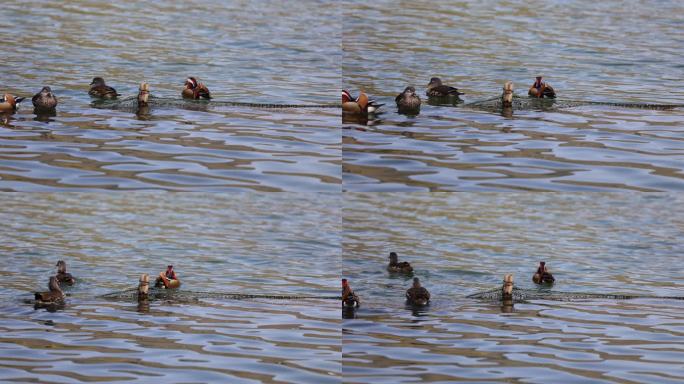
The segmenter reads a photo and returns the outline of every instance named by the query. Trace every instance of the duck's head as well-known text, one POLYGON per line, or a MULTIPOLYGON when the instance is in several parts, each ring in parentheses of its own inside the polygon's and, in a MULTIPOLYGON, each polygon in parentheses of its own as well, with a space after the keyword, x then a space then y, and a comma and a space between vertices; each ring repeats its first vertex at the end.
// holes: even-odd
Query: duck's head
POLYGON ((395 252, 390 252, 389 257, 390 263, 394 264, 398 263, 398 254, 395 252))
POLYGON ((350 102, 354 100, 353 99, 349 91, 343 89, 342 92, 342 103, 350 102))
POLYGON ((60 287, 59 282, 56 276, 51 276, 49 280, 48 289, 49 287, 50 292, 62 292, 60 287))
POLYGON ((48 97, 52 97, 52 95, 51 88, 48 86, 44 86, 41 90, 41 94, 48 97))
POLYGON ((148 274, 142 274, 140 277, 139 281, 139 285, 138 289, 139 297, 143 297, 143 298, 147 296, 149 291, 149 278, 148 274))
POLYGON ((148 83, 144 82, 143 81, 140 85, 139 89, 138 100, 139 104, 147 105, 149 98, 149 90, 150 88, 148 83))
POLYGON ((418 277, 414 277, 413 282, 413 288, 420 288, 421 286, 421 285, 420 281, 418 277))
POLYGON ((198 85, 199 84, 198 80, 194 77, 188 77, 185 82, 185 86, 190 89, 195 89, 198 85))
POLYGON ((503 281, 503 285, 502 290, 503 298, 509 298, 512 296, 513 288, 513 275, 511 274, 506 274, 503 281))
POLYGON ((506 81, 503 87, 502 101, 504 106, 510 106, 512 105, 513 95, 513 83, 510 81, 506 81))
POLYGON ((403 94, 406 96, 415 96, 415 92, 416 92, 414 87, 412 86, 407 86, 404 91, 403 94))
POLYGON ((543 273, 547 270, 544 261, 540 261, 539 264, 538 269, 538 273, 543 273))
POLYGON ((442 82, 440 78, 436 77, 432 77, 430 80, 430 81, 427 86, 428 89, 433 89, 431 88, 437 87, 442 85, 442 82))
POLYGON ((66 273, 66 264, 63 260, 59 260, 56 264, 56 266, 59 274, 60 273, 66 273))
POLYGON ((342 279, 342 287, 345 288, 349 288, 349 285, 347 279, 342 279))
POLYGON ((91 80, 93 81, 89 84, 92 86, 104 86, 105 84, 105 82, 103 78, 101 77, 95 77, 91 80))

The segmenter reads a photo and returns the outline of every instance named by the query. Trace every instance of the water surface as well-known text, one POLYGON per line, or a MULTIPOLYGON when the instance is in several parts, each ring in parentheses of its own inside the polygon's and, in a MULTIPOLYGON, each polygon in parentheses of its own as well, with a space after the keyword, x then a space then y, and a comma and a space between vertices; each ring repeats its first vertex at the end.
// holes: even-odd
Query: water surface
POLYGON ((192 292, 211 292, 324 297, 338 294, 340 259, 339 209, 334 198, 324 195, 303 197, 295 194, 152 194, 131 192, 123 194, 53 194, 3 195, 0 216, 6 225, 0 236, 0 274, 4 281, 0 296, 0 381, 7 382, 145 382, 154 381, 193 383, 204 382, 331 383, 340 381, 341 349, 338 300, 310 299, 283 300, 267 299, 235 300, 207 298, 192 292), (157 274, 168 264, 174 264, 182 283, 179 293, 192 300, 162 300, 139 306, 135 301, 102 299, 100 295, 134 287, 141 273, 157 274), (78 284, 66 289, 67 297, 65 308, 52 312, 23 303, 35 290, 44 290, 57 259, 65 259, 78 284))
POLYGON ((454 105, 438 106, 428 104, 424 89, 433 75, 466 93, 461 100, 466 103, 500 95, 504 81, 513 80, 518 95, 525 96, 536 75, 542 73, 564 99, 595 101, 684 104, 681 82, 684 72, 680 55, 683 6, 680 1, 640 2, 625 8, 621 2, 557 1, 543 2, 447 1, 413 2, 397 7, 391 2, 356 3, 344 10, 345 30, 358 32, 343 34, 343 87, 362 89, 385 104, 384 113, 369 121, 343 120, 344 184, 347 191, 424 191, 451 190, 614 191, 618 190, 659 191, 684 189, 684 132, 684 109, 658 111, 589 106, 553 111, 534 110, 516 111, 510 116, 454 105), (397 114, 393 98, 408 85, 415 86, 424 103, 417 117, 397 114))
POLYGON ((465 298, 470 294, 499 287, 505 273, 514 273, 516 286, 523 289, 658 296, 683 296, 681 256, 682 199, 676 195, 587 193, 583 194, 458 194, 442 193, 382 194, 350 194, 344 204, 343 272, 363 301, 354 318, 343 321, 343 374, 346 382, 423 382, 481 381, 542 382, 553 376, 555 382, 680 382, 684 377, 681 364, 684 318, 682 301, 661 299, 556 301, 535 300, 504 307, 499 303, 465 298), (389 251, 396 251, 401 259, 412 262, 414 273, 433 294, 430 306, 422 310, 406 307, 404 294, 411 282, 411 276, 391 275, 385 270, 389 251), (538 288, 530 281, 538 262, 544 259, 557 279, 555 286, 538 288))

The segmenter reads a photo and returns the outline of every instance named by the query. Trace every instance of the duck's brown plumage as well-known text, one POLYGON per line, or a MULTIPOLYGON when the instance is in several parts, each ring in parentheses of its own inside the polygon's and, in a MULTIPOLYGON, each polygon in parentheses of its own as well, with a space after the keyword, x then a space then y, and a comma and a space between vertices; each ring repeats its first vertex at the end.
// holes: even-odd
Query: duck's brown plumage
POLYGON ((395 101, 397 106, 400 110, 416 110, 420 108, 421 101, 419 97, 415 94, 415 88, 411 86, 407 86, 404 91, 395 97, 395 101))
POLYGON ((59 283, 62 284, 72 285, 75 283, 75 279, 69 272, 68 274, 66 268, 66 264, 63 260, 59 260, 56 265, 57 269, 57 272, 56 277, 59 283))
POLYGON ((56 97, 52 92, 50 86, 46 86, 41 89, 41 91, 36 94, 32 97, 32 102, 35 108, 40 109, 52 109, 56 108, 58 101, 56 97))
POLYGON ((545 262, 541 261, 539 265, 536 272, 533 276, 533 282, 537 284, 550 284, 554 283, 555 279, 552 274, 548 271, 548 267, 546 267, 545 262))
POLYGON ((182 91, 182 97, 192 99, 201 99, 199 98, 207 99, 211 99, 211 94, 207 87, 197 79, 194 77, 188 77, 185 82, 184 87, 182 91))
POLYGON ((18 103, 22 102, 25 98, 23 97, 16 97, 8 93, 7 92, 1 100, 0 98, 0 112, 12 112, 16 111, 18 103))
POLYGON ((541 98, 555 98, 556 96, 555 90, 548 84, 542 80, 542 76, 538 76, 535 81, 529 89, 527 94, 532 97, 541 98))
POLYGON ((357 307, 361 304, 359 298, 351 288, 346 279, 342 279, 342 306, 348 308, 352 308, 357 307))
POLYGON ((387 267, 388 272, 405 273, 409 273, 413 272, 412 266, 407 262, 399 262, 397 253, 391 252, 389 257, 390 261, 387 267))
POLYGON ((430 294, 426 288, 422 287, 418 278, 417 277, 413 279, 413 286, 407 290, 406 295, 407 300, 410 304, 415 305, 428 305, 430 298, 430 294))
POLYGON ((64 299, 64 295, 60 287, 56 276, 51 276, 48 284, 49 292, 35 292, 35 298, 36 304, 52 304, 62 302, 64 299))
POLYGON ((107 99, 114 99, 118 96, 120 96, 115 89, 111 87, 106 85, 105 80, 101 77, 94 77, 90 85, 89 95, 100 98, 107 99))
POLYGON ((457 88, 442 84, 441 79, 437 77, 432 77, 427 87, 426 96, 431 97, 457 97, 463 94, 457 88))

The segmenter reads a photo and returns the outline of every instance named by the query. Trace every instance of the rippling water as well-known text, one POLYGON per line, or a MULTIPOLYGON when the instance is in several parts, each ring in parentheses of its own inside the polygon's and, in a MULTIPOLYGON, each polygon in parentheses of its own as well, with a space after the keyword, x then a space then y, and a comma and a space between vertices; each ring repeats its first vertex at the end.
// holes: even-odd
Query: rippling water
POLYGON ((272 110, 242 107, 218 108, 206 112, 180 109, 153 109, 148 116, 92 108, 87 86, 94 76, 102 76, 123 95, 136 95, 140 81, 149 81, 153 96, 178 97, 186 76, 196 75, 209 86, 215 100, 283 104, 316 104, 337 102, 340 73, 340 14, 336 5, 323 2, 266 5, 258 1, 130 3, 122 4, 98 1, 72 3, 32 1, 2 5, 0 27, 13 37, 4 41, 1 91, 30 97, 47 84, 60 99, 56 116, 35 116, 30 100, 20 104, 19 112, 0 120, 0 190, 51 191, 66 189, 151 189, 207 191, 241 189, 267 191, 294 190, 328 191, 341 189, 341 148, 338 110, 301 108, 272 110))
POLYGON ((600 191, 623 190, 656 191, 684 189, 684 132, 684 109, 657 111, 590 106, 548 111, 514 111, 512 118, 467 107, 429 105, 424 94, 429 78, 436 75, 467 94, 461 97, 465 103, 500 95, 504 81, 513 80, 518 95, 525 95, 536 74, 542 73, 564 99, 596 101, 684 104, 684 92, 681 86, 684 70, 680 53, 683 4, 675 1, 623 3, 614 1, 597 2, 581 1, 520 1, 410 2, 397 7, 386 1, 360 3, 344 8, 343 65, 343 87, 362 89, 385 104, 384 113, 368 122, 343 119, 344 186, 349 191, 463 190, 547 190, 600 191), (397 115, 393 98, 408 85, 414 85, 423 102, 418 116, 397 115))
POLYGON ((122 194, 51 194, 3 195, 0 214, 4 227, 0 237, 0 274, 3 278, 3 288, 0 292, 0 381, 76 382, 80 381, 175 382, 321 382, 340 382, 341 352, 339 305, 335 300, 304 299, 287 301, 270 299, 240 300, 200 299, 194 302, 152 301, 148 307, 138 307, 137 303, 102 299, 96 296, 136 286, 140 273, 158 273, 168 263, 173 263, 183 283, 180 292, 198 291, 320 296, 338 295, 340 235, 338 197, 288 194, 171 194, 130 193, 122 194), (44 289, 57 259, 65 259, 78 282, 67 290, 66 308, 53 313, 23 303, 35 290, 44 289))
POLYGON ((495 303, 464 298, 470 294, 499 287, 504 273, 514 273, 516 287, 538 290, 530 280, 539 260, 546 260, 557 281, 551 290, 559 291, 671 296, 682 296, 681 233, 683 226, 682 198, 676 195, 587 193, 583 194, 412 194, 350 194, 344 204, 343 272, 362 299, 362 306, 356 313, 356 318, 343 321, 343 375, 348 382, 433 382, 497 380, 542 382, 553 376, 555 382, 680 382, 684 377, 682 348, 684 317, 684 302, 675 300, 643 299, 621 301, 595 300, 568 302, 537 300, 515 304, 512 310, 495 303), (412 262, 415 274, 432 293, 431 305, 423 311, 405 307, 404 293, 410 284, 410 276, 389 276, 385 269, 388 252, 397 251, 401 259, 412 262))

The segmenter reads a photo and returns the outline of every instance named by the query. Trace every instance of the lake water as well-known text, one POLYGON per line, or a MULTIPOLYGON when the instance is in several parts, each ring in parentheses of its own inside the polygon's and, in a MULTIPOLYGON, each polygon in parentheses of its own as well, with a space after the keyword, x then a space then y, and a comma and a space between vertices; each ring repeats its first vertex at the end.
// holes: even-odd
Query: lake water
POLYGON ((333 383, 341 381, 341 339, 338 300, 323 299, 276 300, 272 299, 231 300, 198 296, 196 301, 150 301, 148 308, 131 301, 103 299, 97 296, 135 287, 141 273, 157 274, 172 262, 183 284, 178 293, 213 292, 320 297, 339 296, 340 209, 335 196, 302 197, 296 194, 152 194, 131 192, 123 194, 3 194, 0 214, 4 227, 0 237, 0 275, 4 279, 0 295, 0 382, 68 382, 101 381, 192 383, 202 382, 333 383), (37 290, 44 291, 57 259, 66 259, 70 271, 78 280, 75 286, 66 288, 66 307, 53 313, 24 303, 37 290))
POLYGON ((506 79, 514 82, 517 95, 525 96, 536 75, 542 73, 561 98, 573 100, 643 103, 684 104, 684 66, 681 56, 684 4, 676 1, 640 2, 624 6, 623 2, 557 1, 458 1, 439 1, 403 3, 399 8, 392 1, 361 2, 344 8, 342 84, 355 94, 361 89, 385 104, 384 113, 368 122, 343 119, 344 189, 351 191, 517 191, 613 191, 620 190, 657 191, 684 190, 684 108, 662 111, 591 106, 549 111, 518 110, 510 117, 466 107, 428 105, 425 90, 431 76, 440 76, 445 83, 460 88, 465 103, 498 96, 506 79), (398 115, 393 98, 408 85, 414 85, 423 102, 418 116, 398 115))
POLYGON ((681 234, 684 227, 683 200, 679 195, 610 193, 560 194, 457 194, 441 193, 385 194, 354 194, 347 196, 344 203, 343 272, 363 302, 354 319, 343 321, 343 375, 349 383, 444 382, 501 382, 581 382, 675 383, 683 381, 684 301, 659 299, 558 301, 533 300, 502 309, 501 303, 465 298, 470 294, 500 287, 505 273, 514 273, 516 287, 525 289, 593 293, 615 293, 652 296, 684 296, 681 234), (385 269, 389 251, 396 251, 401 259, 412 263, 415 274, 432 294, 431 304, 421 311, 405 306, 404 292, 411 284, 410 276, 390 276, 385 269), (552 288, 536 288, 531 279, 538 262, 544 259, 557 280, 552 288))
POLYGON ((142 80, 149 82, 153 97, 179 97, 186 76, 196 76, 208 85, 215 100, 278 104, 307 104, 338 103, 340 76, 340 11, 334 3, 265 4, 254 1, 211 1, 196 3, 177 1, 152 3, 120 4, 102 1, 70 3, 33 1, 4 4, 0 13, 0 28, 14 36, 4 42, 1 92, 30 97, 48 84, 60 100, 55 117, 37 116, 29 99, 20 105, 17 114, 0 117, 0 190, 41 191, 123 189, 127 190, 148 189, 210 191, 248 190, 267 191, 340 191, 341 178, 340 110, 304 108, 266 109, 243 107, 222 107, 201 111, 176 108, 154 109, 147 115, 93 108, 87 93, 92 77, 101 76, 125 96, 135 95, 142 80))

